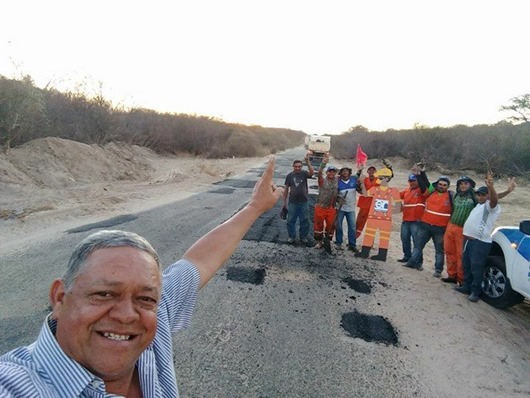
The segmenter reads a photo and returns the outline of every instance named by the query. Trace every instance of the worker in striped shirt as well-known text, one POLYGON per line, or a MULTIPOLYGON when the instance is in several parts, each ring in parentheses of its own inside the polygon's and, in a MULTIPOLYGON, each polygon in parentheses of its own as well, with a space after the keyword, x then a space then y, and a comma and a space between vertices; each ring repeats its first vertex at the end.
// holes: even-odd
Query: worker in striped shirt
MULTIPOLYGON (((463 227, 470 214, 477 204, 474 188, 476 184, 469 176, 461 176, 457 182, 457 188, 452 197, 453 211, 444 236, 444 250, 446 258, 447 270, 447 277, 441 278, 442 282, 462 285, 464 281, 464 272, 462 260, 464 236, 463 235, 463 227)), ((510 178, 508 182, 508 186, 507 190, 497 194, 499 200, 503 198, 515 189, 516 186, 514 178, 510 178)))

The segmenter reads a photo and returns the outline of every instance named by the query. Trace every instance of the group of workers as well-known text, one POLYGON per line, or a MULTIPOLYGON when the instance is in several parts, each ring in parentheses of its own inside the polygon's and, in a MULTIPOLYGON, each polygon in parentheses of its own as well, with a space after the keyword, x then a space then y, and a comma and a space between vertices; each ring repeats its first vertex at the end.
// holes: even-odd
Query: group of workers
MULTIPOLYGON (((378 253, 371 256, 373 260, 386 261, 392 228, 392 214, 402 213, 401 234, 403 257, 397 261, 409 268, 423 271, 423 251, 429 240, 433 240, 435 251, 434 276, 446 283, 454 283, 458 291, 468 294, 470 301, 476 302, 479 296, 483 270, 489 251, 494 223, 501 211, 497 201, 512 192, 517 187, 513 178, 509 180, 508 189, 501 193, 496 193, 491 172, 487 173, 485 185, 475 190, 476 183, 469 176, 462 176, 457 180, 455 193, 450 190, 450 179, 443 175, 430 184, 423 164, 419 163, 414 165, 408 178, 408 187, 402 191, 388 186, 394 174, 391 166, 387 164, 378 170, 372 165, 367 170, 367 176, 363 177, 363 168, 359 168, 355 175, 349 167, 338 168, 327 164, 329 157, 326 153, 317 171, 317 177, 319 190, 314 209, 314 238, 317 250, 322 247, 324 237, 331 239, 336 231, 335 248, 340 251, 344 240, 343 221, 346 217, 348 233, 348 249, 354 252, 356 257, 368 258, 378 232, 378 253), (365 231, 360 251, 357 246, 357 239, 365 231), (447 263, 447 276, 441 278, 445 263, 447 263), (355 207, 359 208, 356 220, 355 207), (357 193, 363 194, 356 200, 357 193)), ((308 170, 304 170, 302 162, 297 159, 293 164, 293 170, 285 179, 284 204, 287 214, 288 243, 293 244, 296 238, 296 220, 300 220, 299 238, 303 244, 308 244, 309 212, 307 179, 311 178, 315 172, 306 155, 308 170)))
MULTIPOLYGON (((370 258, 377 260, 386 261, 392 225, 392 212, 401 201, 398 190, 387 185, 394 175, 390 167, 386 167, 377 171, 374 165, 368 168, 366 177, 363 176, 363 168, 359 168, 355 175, 350 167, 343 167, 338 169, 334 166, 328 165, 329 155, 325 154, 317 170, 318 194, 314 208, 313 231, 317 249, 322 248, 325 236, 331 241, 336 233, 334 246, 336 250, 343 250, 344 234, 342 226, 345 218, 347 226, 347 249, 354 252, 356 256, 367 257, 375 241, 376 232, 379 231, 379 252, 370 258), (357 240, 365 229, 363 244, 360 252, 357 246, 357 240), (361 207, 356 218, 356 206, 361 207), (362 193, 358 200, 357 193, 362 193)), ((283 212, 287 214, 288 243, 293 244, 296 240, 296 223, 299 219, 299 237, 302 244, 309 244, 309 208, 308 181, 315 173, 307 155, 305 159, 308 169, 304 171, 302 161, 296 159, 293 163, 293 171, 286 176, 285 183, 283 212)))

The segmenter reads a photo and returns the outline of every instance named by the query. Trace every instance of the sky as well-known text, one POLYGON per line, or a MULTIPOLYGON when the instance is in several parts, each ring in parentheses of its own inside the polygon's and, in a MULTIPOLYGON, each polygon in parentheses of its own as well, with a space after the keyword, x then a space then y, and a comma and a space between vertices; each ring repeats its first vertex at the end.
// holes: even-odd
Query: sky
POLYGON ((89 95, 99 91, 116 106, 139 107, 160 111, 210 116, 230 122, 301 130, 309 134, 339 134, 354 126, 361 125, 371 130, 405 129, 417 124, 447 127, 459 124, 493 124, 508 117, 509 113, 499 111, 510 99, 530 92, 530 56, 528 50, 530 1, 526 0, 262 0, 217 0, 129 1, 16 0, 2 4, 2 21, 0 25, 0 74, 9 77, 31 76, 38 87, 50 86, 62 90, 83 90, 89 95))

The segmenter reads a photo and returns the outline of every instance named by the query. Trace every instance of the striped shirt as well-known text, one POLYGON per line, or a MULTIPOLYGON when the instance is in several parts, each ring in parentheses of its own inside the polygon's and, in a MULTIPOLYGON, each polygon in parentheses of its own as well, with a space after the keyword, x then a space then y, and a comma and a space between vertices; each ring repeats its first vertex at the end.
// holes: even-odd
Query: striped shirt
POLYGON ((458 226, 463 226, 469 215, 475 206, 475 202, 471 196, 475 194, 471 191, 461 193, 456 193, 453 198, 453 211, 451 216, 450 223, 454 224, 458 226))
MULTIPOLYGON (((0 357, 0 397, 46 398, 51 397, 71 398, 76 397, 105 398, 118 396, 106 392, 104 381, 67 356, 56 341, 55 336, 56 322, 48 315, 37 340, 29 346, 21 347, 7 353, 0 357)), ((189 326, 196 301, 199 283, 199 272, 193 264, 186 260, 181 260, 166 269, 163 273, 163 289, 157 315, 157 331, 153 341, 142 354, 136 364, 144 398, 157 397, 179 397, 174 367, 172 344, 172 333, 189 326)))

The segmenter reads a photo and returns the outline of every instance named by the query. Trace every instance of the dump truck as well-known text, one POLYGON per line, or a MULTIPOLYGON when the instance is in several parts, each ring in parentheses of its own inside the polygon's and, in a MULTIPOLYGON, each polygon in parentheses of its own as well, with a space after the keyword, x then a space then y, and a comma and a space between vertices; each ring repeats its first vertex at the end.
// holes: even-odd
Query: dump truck
POLYGON ((309 152, 309 159, 312 165, 315 167, 319 166, 326 152, 330 152, 331 142, 331 137, 327 136, 311 135, 307 144, 307 148, 309 152))

